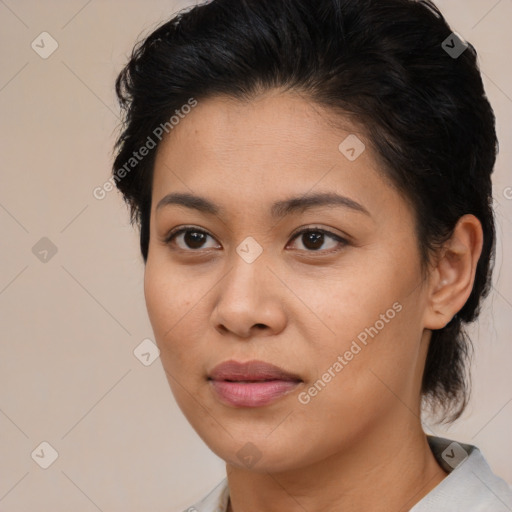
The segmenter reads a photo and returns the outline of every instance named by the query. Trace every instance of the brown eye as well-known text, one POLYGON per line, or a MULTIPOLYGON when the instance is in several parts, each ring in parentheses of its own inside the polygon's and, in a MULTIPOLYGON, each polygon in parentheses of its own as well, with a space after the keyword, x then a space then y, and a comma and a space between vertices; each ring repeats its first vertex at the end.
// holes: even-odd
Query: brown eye
MULTIPOLYGON (((200 229, 188 227, 189 228, 182 228, 176 231, 172 232, 166 237, 165 242, 167 244, 175 243, 175 239, 182 239, 181 245, 177 244, 179 248, 185 250, 190 250, 194 251, 205 248, 205 243, 208 237, 213 238, 208 233, 200 229)), ((208 249, 212 247, 206 247, 208 249)))
POLYGON ((307 252, 332 252, 338 245, 344 246, 349 243, 341 237, 323 229, 313 228, 307 228, 294 235, 293 240, 301 238, 300 239, 307 252), (334 244, 331 243, 331 247, 324 248, 324 250, 320 250, 329 238, 334 244))
MULTIPOLYGON (((337 248, 347 245, 348 241, 341 237, 324 229, 314 228, 308 228, 300 231, 293 236, 291 240, 300 239, 303 247, 298 249, 308 252, 334 252, 337 248), (330 241, 330 246, 325 247, 325 244, 330 241)), ((203 230, 192 227, 183 227, 183 228, 173 231, 165 238, 165 243, 169 245, 177 245, 179 249, 192 252, 198 252, 202 249, 208 249, 217 248, 217 246, 207 247, 205 244, 208 238, 213 238, 210 234, 203 230)))

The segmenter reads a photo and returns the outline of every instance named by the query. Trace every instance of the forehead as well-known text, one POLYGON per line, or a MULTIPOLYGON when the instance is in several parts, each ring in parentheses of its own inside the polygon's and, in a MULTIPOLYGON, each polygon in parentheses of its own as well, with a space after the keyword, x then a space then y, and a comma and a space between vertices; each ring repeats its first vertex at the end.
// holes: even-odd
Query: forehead
MULTIPOLYGON (((250 101, 244 101, 229 97, 219 96, 199 101, 197 106, 171 132, 161 144, 173 146, 184 144, 217 154, 226 153, 228 157, 238 154, 258 153, 258 159, 264 159, 265 153, 260 150, 268 149, 277 150, 284 157, 292 158, 298 152, 322 157, 317 149, 322 141, 324 146, 338 147, 340 134, 332 125, 333 116, 325 109, 296 93, 269 92, 250 101)), ((346 126, 347 132, 355 128, 352 124, 338 117, 337 122, 346 126)), ((273 153, 269 156, 275 158, 277 154, 273 153)))
POLYGON ((337 115, 335 124, 332 115, 325 109, 297 94, 272 92, 251 101, 240 101, 232 98, 216 97, 200 101, 160 143, 155 164, 153 187, 153 206, 170 192, 176 191, 217 198, 221 202, 250 205, 273 202, 284 197, 304 195, 310 192, 332 192, 351 198, 359 203, 373 203, 367 209, 377 208, 392 200, 397 201, 396 193, 383 176, 377 160, 360 127, 337 115), (347 138, 359 155, 354 159, 347 158, 343 144, 347 138))

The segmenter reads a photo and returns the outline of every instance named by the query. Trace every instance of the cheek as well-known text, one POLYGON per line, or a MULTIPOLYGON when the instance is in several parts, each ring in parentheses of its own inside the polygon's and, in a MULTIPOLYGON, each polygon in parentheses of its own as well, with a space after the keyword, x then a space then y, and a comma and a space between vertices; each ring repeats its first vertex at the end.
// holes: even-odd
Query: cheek
POLYGON ((154 264, 149 258, 146 266, 144 278, 144 291, 146 306, 155 336, 160 339, 156 340, 161 342, 161 335, 165 332, 164 327, 166 324, 168 330, 172 324, 172 312, 176 310, 173 307, 173 296, 170 284, 163 273, 158 271, 158 266, 154 264))
MULTIPOLYGON (((327 372, 336 362, 338 354, 345 354, 341 350, 333 351, 336 355, 323 362, 321 371, 317 375, 317 380, 308 383, 309 387, 304 390, 301 404, 296 406, 294 418, 298 427, 297 436, 304 436, 313 431, 321 432, 323 440, 317 448, 326 450, 327 454, 335 446, 345 449, 356 441, 365 437, 392 411, 402 408, 406 400, 400 396, 403 389, 410 389, 410 379, 414 363, 406 352, 399 353, 386 347, 393 339, 382 334, 371 341, 375 345, 362 346, 360 351, 337 372, 334 367, 331 371, 334 376, 327 372)), ((340 345, 349 348, 344 340, 340 345)))
POLYGON ((147 310, 156 335, 163 341, 162 336, 168 333, 165 339, 177 329, 182 327, 180 319, 186 319, 191 314, 194 306, 199 300, 193 286, 188 279, 184 281, 184 273, 155 255, 147 261, 144 277, 144 291, 147 310))
POLYGON ((192 362, 197 360, 198 355, 193 353, 193 345, 189 344, 190 334, 185 328, 193 324, 190 299, 189 300, 176 290, 183 291, 183 287, 176 283, 170 273, 162 271, 162 267, 157 266, 148 260, 144 278, 144 290, 148 314, 157 345, 160 350, 160 357, 165 374, 171 390, 177 403, 190 422, 193 418, 194 409, 190 403, 190 398, 184 390, 191 389, 197 371, 192 362))
POLYGON ((157 344, 161 352, 161 358, 165 369, 174 374, 181 369, 186 370, 188 360, 185 356, 190 336, 186 331, 187 326, 193 325, 193 307, 192 298, 187 296, 187 287, 176 279, 177 273, 148 259, 144 277, 144 291, 147 311, 157 344))
MULTIPOLYGON (((322 329, 323 335, 315 336, 312 331, 309 338, 315 342, 311 347, 315 357, 310 359, 310 368, 314 367, 310 381, 314 386, 304 399, 310 403, 304 407, 315 409, 315 414, 354 418, 354 413, 363 421, 391 406, 406 389, 411 390, 416 375, 422 330, 419 326, 420 298, 418 294, 411 294, 404 279, 400 282, 387 279, 383 272, 380 281, 373 279, 374 286, 365 288, 354 286, 339 286, 330 292, 330 300, 319 316, 324 319, 330 330, 322 329)), ((388 277, 394 275, 388 272, 388 277)))

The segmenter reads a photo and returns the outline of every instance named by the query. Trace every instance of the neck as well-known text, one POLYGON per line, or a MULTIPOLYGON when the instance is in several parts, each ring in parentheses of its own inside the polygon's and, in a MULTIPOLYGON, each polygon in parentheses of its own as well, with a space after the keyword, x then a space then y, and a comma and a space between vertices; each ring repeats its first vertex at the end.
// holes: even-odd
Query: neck
POLYGON ((226 466, 230 491, 230 505, 227 512, 275 512, 285 510, 292 512, 361 512, 369 510, 376 512, 406 512, 434 488, 447 474, 438 464, 430 449, 425 435, 418 420, 414 426, 409 424, 400 430, 395 423, 392 429, 379 429, 379 435, 375 433, 351 444, 350 448, 345 449, 309 466, 284 472, 274 473, 270 471, 256 472, 228 464, 226 466))

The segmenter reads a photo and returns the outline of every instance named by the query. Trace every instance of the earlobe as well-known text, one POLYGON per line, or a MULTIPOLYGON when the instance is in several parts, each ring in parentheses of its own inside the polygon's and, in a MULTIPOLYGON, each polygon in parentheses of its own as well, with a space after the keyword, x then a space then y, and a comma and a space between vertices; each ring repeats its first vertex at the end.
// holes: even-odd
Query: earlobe
POLYGON ((464 305, 470 296, 473 286, 478 261, 482 250, 483 240, 483 233, 480 221, 474 215, 468 214, 460 218, 450 238, 443 246, 435 267, 431 270, 427 306, 424 319, 424 327, 433 330, 440 329, 446 326, 464 305))

